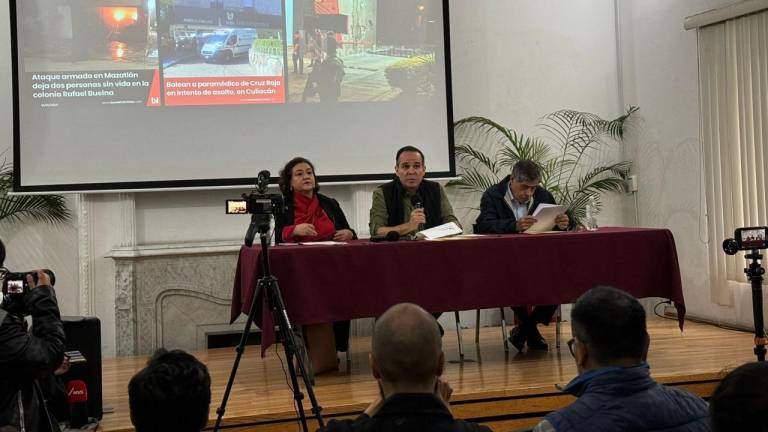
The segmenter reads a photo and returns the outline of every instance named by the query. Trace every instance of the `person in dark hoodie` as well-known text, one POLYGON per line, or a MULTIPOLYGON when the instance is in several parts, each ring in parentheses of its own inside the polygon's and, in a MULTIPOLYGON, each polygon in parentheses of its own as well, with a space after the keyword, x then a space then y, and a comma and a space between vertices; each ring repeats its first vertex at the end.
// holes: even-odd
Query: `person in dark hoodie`
MULTIPOLYGON (((36 282, 30 274, 25 277, 30 291, 13 298, 4 296, 0 310, 0 429, 5 430, 47 431, 54 432, 60 430, 56 421, 47 408, 44 397, 37 380, 50 377, 64 363, 65 336, 56 297, 49 275, 40 270, 37 274, 36 282), (25 315, 31 315, 33 325, 31 333, 27 330, 25 315)), ((4 278, 8 270, 3 267, 5 256, 4 245, 0 241, 0 269, 3 286, 8 282, 4 278)))
POLYGON ((321 432, 355 432, 378 431, 423 432, 490 432, 489 427, 454 418, 449 410, 448 401, 452 392, 451 387, 440 378, 443 372, 445 360, 437 322, 428 312, 415 304, 402 303, 391 307, 376 320, 372 341, 372 351, 370 355, 371 371, 379 386, 379 395, 359 418, 347 420, 331 420, 321 432))
POLYGON ((578 299, 571 312, 572 338, 567 344, 575 360, 579 374, 564 388, 564 392, 579 398, 569 406, 549 414, 534 428, 533 432, 581 432, 622 431, 645 432, 707 432, 711 430, 707 403, 699 397, 687 391, 661 385, 651 378, 649 366, 645 361, 650 341, 646 328, 645 310, 634 297, 620 290, 609 287, 597 287, 590 290, 578 299))

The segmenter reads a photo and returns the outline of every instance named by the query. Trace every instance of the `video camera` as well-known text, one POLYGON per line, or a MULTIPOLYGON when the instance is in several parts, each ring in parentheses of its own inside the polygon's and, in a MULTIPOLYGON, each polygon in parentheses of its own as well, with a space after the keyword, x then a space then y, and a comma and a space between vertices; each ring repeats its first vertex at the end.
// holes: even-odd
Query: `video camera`
POLYGON ((256 182, 256 189, 249 194, 243 194, 241 200, 226 200, 226 214, 251 214, 251 222, 247 231, 244 243, 248 247, 252 246, 254 238, 257 232, 264 237, 269 231, 272 218, 277 219, 282 217, 284 203, 282 194, 266 194, 267 187, 270 181, 270 172, 266 170, 262 170, 258 175, 256 182))
POLYGON ((728 238, 724 240, 722 246, 725 253, 729 255, 734 255, 740 251, 745 250, 755 250, 768 248, 768 227, 764 226, 758 226, 756 227, 749 227, 737 228, 734 234, 734 238, 728 238))
MULTIPOLYGON (((31 275, 36 285, 38 278, 36 271, 20 272, 10 272, 6 267, 0 267, 0 280, 2 284, 2 299, 0 306, 7 311, 12 312, 27 314, 24 308, 24 298, 28 293, 30 289, 26 277, 27 275, 31 275)), ((55 283, 55 275, 51 270, 45 269, 44 271, 50 278, 52 287, 55 283)))
POLYGON ((259 173, 256 183, 256 189, 249 194, 242 194, 242 199, 238 200, 226 200, 226 214, 275 215, 276 218, 282 215, 283 207, 283 198, 281 194, 266 194, 267 187, 270 181, 270 171, 264 170, 259 173))

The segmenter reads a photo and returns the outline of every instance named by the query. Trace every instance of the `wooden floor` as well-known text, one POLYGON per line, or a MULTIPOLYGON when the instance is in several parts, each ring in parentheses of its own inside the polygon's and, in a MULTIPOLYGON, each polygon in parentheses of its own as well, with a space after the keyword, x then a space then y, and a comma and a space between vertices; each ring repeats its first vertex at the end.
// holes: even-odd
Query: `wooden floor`
MULTIPOLYGON (((453 386, 452 410, 455 416, 483 422, 498 431, 511 430, 533 425, 546 413, 570 403, 572 397, 559 394, 554 385, 565 384, 576 375, 576 368, 565 343, 570 337, 569 324, 564 322, 561 350, 551 348, 548 353, 517 354, 513 348, 506 355, 501 342, 501 330, 497 327, 481 329, 480 346, 474 344, 474 330, 463 330, 466 360, 463 364, 447 363, 444 378, 453 386)), ((648 322, 652 341, 648 360, 654 377, 660 382, 688 389, 707 398, 723 374, 741 364, 755 359, 752 352, 754 335, 686 321, 684 333, 678 329, 676 321, 655 319, 648 322)), ((226 412, 224 424, 242 426, 225 429, 231 431, 299 431, 291 393, 276 348, 272 348, 265 359, 260 359, 258 348, 249 346, 243 358, 226 412)), ((362 411, 378 392, 377 387, 369 372, 368 355, 371 338, 361 338, 351 340, 351 364, 340 372, 320 375, 314 388, 325 418, 354 417, 362 411)), ((114 408, 114 413, 104 414, 100 431, 132 431, 128 408, 127 384, 131 376, 145 364, 146 357, 106 359, 103 366, 104 406, 114 408)), ((234 357, 234 349, 228 348, 199 353, 198 358, 209 366, 212 377, 212 392, 211 419, 215 420, 215 409, 219 406, 234 357)), ((447 360, 458 360, 458 353, 455 332, 447 331, 443 341, 447 360)), ((541 331, 549 341, 554 342, 554 325, 541 331)), ((309 400, 305 398, 305 408, 309 414, 309 400)))

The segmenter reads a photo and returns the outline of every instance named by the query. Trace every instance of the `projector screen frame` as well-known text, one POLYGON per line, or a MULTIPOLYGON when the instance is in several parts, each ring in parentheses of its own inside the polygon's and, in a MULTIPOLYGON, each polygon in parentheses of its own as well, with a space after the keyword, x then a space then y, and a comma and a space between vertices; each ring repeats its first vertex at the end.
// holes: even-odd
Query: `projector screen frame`
MULTIPOLYGON (((9 0, 11 43, 10 47, 12 76, 13 128, 13 191, 20 194, 29 193, 33 194, 54 193, 95 193, 167 191, 180 190, 231 189, 252 187, 258 170, 254 168, 254 177, 211 179, 116 182, 83 183, 71 184, 21 185, 21 139, 19 58, 17 14, 17 0, 9 0)), ((442 4, 443 20, 443 34, 446 110, 446 121, 449 163, 449 171, 427 171, 426 178, 436 179, 456 178, 455 147, 452 88, 450 26, 449 0, 440 0, 442 4)), ((384 182, 393 179, 395 164, 393 163, 391 172, 386 173, 318 176, 317 181, 326 184, 350 184, 384 182)), ((277 173, 272 173, 271 183, 277 183, 277 173)), ((404 147, 414 143, 403 143, 404 147)))

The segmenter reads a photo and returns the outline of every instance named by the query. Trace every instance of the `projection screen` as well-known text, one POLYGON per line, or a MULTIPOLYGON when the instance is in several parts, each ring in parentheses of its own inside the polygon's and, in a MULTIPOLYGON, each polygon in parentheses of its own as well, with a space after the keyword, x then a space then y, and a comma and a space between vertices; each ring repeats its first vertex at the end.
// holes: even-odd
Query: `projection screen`
POLYGON ((422 148, 430 177, 454 176, 448 17, 448 0, 10 0, 14 87, 14 190, 21 192, 146 189, 251 185, 257 172, 268 168, 274 176, 291 157, 304 156, 313 161, 321 181, 336 182, 387 179, 393 175, 395 150, 407 144, 422 148))

